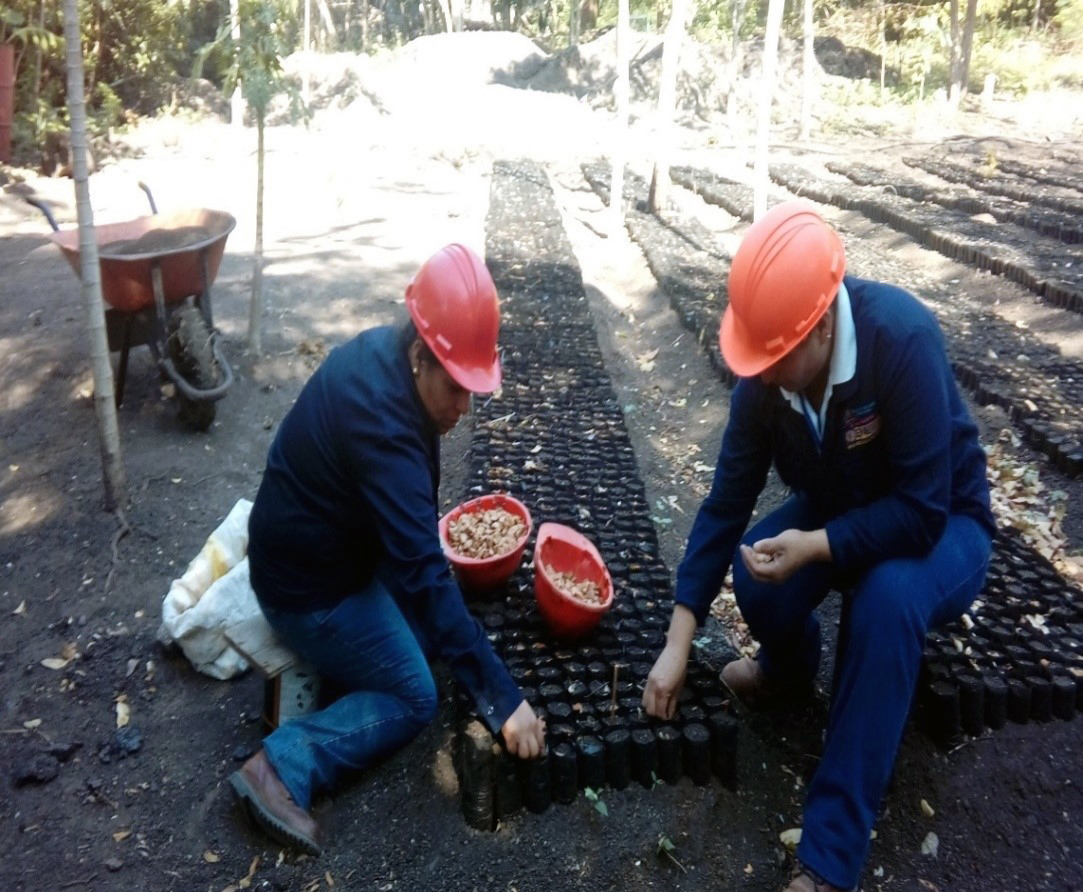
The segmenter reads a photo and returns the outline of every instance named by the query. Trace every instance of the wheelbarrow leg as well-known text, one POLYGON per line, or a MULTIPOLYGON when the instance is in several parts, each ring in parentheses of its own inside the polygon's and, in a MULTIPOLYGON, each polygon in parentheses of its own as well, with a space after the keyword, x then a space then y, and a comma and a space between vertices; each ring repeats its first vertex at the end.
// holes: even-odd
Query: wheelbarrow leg
POLYGON ((196 296, 196 303, 200 310, 209 329, 213 330, 212 306, 211 301, 209 268, 208 263, 208 251, 205 247, 200 253, 202 272, 202 290, 200 294, 196 296))
POLYGON ((117 376, 115 386, 115 406, 119 409, 121 405, 125 386, 132 332, 134 323, 134 315, 128 315, 123 324, 123 341, 120 354, 117 376))

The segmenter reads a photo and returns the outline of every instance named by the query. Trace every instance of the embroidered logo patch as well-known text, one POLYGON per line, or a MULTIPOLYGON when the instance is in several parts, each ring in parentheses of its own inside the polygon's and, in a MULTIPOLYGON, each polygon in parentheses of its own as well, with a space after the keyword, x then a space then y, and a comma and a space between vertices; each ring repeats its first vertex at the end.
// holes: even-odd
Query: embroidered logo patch
POLYGON ((869 403, 844 411, 843 424, 845 442, 848 449, 852 449, 865 445, 877 437, 881 428, 881 419, 876 402, 869 403))

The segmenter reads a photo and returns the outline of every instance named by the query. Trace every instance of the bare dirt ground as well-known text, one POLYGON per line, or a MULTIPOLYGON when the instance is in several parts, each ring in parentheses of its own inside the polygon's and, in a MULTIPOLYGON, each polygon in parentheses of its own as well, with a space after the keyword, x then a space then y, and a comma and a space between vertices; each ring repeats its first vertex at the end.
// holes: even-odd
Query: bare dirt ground
MULTIPOLYGON (((134 352, 119 424, 131 499, 126 537, 104 511, 83 312, 76 279, 45 235, 45 222, 8 187, 0 197, 0 878, 10 890, 103 889, 489 889, 776 890, 787 869, 778 833, 799 823, 804 784, 815 763, 824 704, 798 717, 742 715, 738 792, 680 784, 604 793, 608 818, 586 801, 516 817, 489 834, 468 829, 461 816, 451 754, 451 706, 407 749, 315 809, 331 841, 319 860, 283 853, 246 828, 223 781, 261 740, 262 683, 252 674, 226 683, 209 679, 155 641, 164 592, 239 497, 253 497, 276 426, 324 352, 369 325, 402 318, 402 290, 420 261, 452 239, 483 246, 491 160, 529 155, 546 163, 595 316, 597 332, 654 511, 663 558, 674 571, 698 502, 705 494, 727 413, 728 393, 659 291, 638 248, 624 237, 606 238, 603 208, 577 167, 612 142, 608 117, 565 96, 495 87, 478 91, 479 105, 451 102, 436 76, 417 78, 424 89, 387 98, 383 111, 366 102, 324 109, 309 129, 275 127, 268 143, 264 344, 258 357, 244 350, 255 204, 254 136, 210 119, 173 116, 146 123, 124 139, 125 158, 108 164, 90 182, 98 223, 145 213, 138 179, 151 184, 160 208, 211 207, 229 210, 238 220, 214 289, 214 314, 238 377, 206 435, 180 427, 146 350, 134 352), (117 737, 118 702, 126 706, 139 739, 117 737), (674 843, 673 858, 660 856, 662 838, 674 843)), ((1006 727, 946 754, 912 726, 906 737, 863 883, 869 890, 1080 890, 1078 860, 1083 848, 1083 758, 1079 721, 1006 727), (931 832, 939 841, 936 855, 921 852, 931 832)), ((914 287, 970 290, 1075 358, 1083 354, 1078 318, 1050 312, 1012 284, 945 260, 852 213, 828 212, 854 244, 860 272, 914 287)), ((813 147, 816 158, 897 158, 910 148, 963 132, 1009 137, 1040 159, 1050 147, 1080 142, 1078 123, 1037 139, 1029 105, 1016 120, 1005 105, 991 118, 909 121, 813 147)), ((679 160, 737 173, 750 158, 745 135, 687 128, 679 160)), ((1040 469, 1048 488, 1072 493, 1065 525, 1069 550, 1083 547, 1080 489, 1020 446, 1015 457, 1040 469)), ((722 244, 735 244, 741 225, 687 193, 676 194, 676 212, 701 220, 722 244)), ((443 504, 460 497, 469 431, 450 434, 444 453, 443 504)), ((23 171, 21 187, 55 203, 62 223, 74 221, 71 181, 37 179, 23 171)), ((702 646, 720 661, 733 649, 735 627, 712 620, 702 646)), ((631 142, 633 168, 647 175, 645 113, 631 142)), ((1009 422, 996 409, 975 407, 988 442, 1009 422)))

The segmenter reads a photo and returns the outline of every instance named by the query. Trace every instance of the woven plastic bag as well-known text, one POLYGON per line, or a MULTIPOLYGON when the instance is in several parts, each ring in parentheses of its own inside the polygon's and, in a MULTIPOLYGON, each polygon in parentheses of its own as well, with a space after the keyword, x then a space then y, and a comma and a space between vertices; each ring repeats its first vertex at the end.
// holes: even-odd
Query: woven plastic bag
POLYGON ((234 506, 227 517, 214 531, 180 578, 173 580, 163 603, 162 621, 157 634, 158 641, 164 645, 176 643, 199 672, 218 679, 227 679, 247 671, 248 663, 225 639, 225 629, 259 614, 260 610, 250 583, 247 556, 248 535, 247 528, 252 502, 242 498, 234 506))

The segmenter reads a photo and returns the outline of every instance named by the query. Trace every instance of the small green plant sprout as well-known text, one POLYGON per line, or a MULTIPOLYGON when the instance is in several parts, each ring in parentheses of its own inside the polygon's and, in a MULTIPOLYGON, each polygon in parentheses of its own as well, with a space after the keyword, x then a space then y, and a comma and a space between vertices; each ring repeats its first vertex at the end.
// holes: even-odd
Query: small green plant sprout
POLYGON ((672 861, 683 873, 687 874, 687 871, 674 854, 676 847, 672 840, 666 834, 661 834, 658 839, 657 848, 657 856, 660 858, 665 857, 672 861))
POLYGON ((584 790, 584 794, 588 801, 592 802, 595 809, 602 817, 608 817, 608 808, 598 792, 588 786, 584 790))
POLYGON ((662 783, 662 780, 658 776, 656 772, 652 771, 651 776, 652 781, 651 786, 652 790, 662 783))

